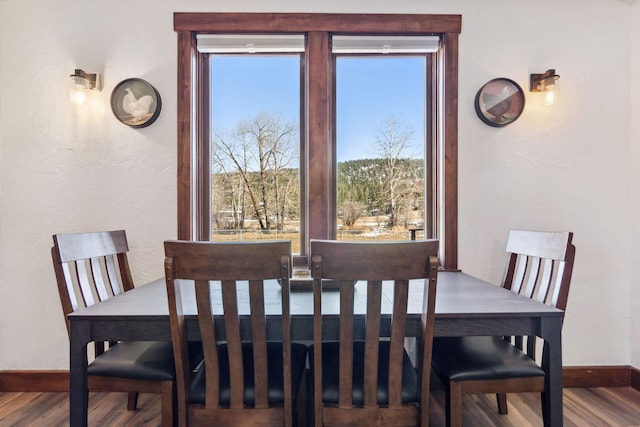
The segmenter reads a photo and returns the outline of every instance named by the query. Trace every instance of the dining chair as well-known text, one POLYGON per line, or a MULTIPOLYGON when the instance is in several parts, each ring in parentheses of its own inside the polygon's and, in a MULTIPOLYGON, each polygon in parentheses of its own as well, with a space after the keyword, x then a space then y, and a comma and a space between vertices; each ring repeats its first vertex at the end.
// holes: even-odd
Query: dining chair
MULTIPOLYGON (((63 313, 69 330, 67 315, 79 309, 93 305, 133 289, 134 285, 127 258, 128 246, 125 230, 114 231, 59 234, 53 235, 52 257, 63 313)), ((95 351, 94 359, 87 367, 89 391, 128 391, 128 410, 135 410, 137 406, 138 392, 161 394, 162 425, 166 427, 174 425, 174 383, 175 371, 171 341, 126 341, 115 343, 94 343, 95 351)))
MULTIPOLYGON (((506 414, 508 410, 506 393, 533 392, 544 392, 545 373, 536 356, 536 337, 502 337, 469 336, 465 337, 438 337, 434 339, 432 363, 433 370, 445 385, 447 426, 462 426, 462 394, 496 393, 499 413, 506 414)), ((562 310, 566 308, 575 255, 575 247, 572 243, 573 232, 549 232, 510 230, 506 248, 508 259, 502 284, 504 288, 562 310)))
POLYGON ((177 375, 178 415, 179 426, 239 426, 248 425, 293 426, 296 414, 294 407, 298 399, 307 357, 307 345, 291 342, 290 291, 291 241, 233 242, 207 242, 165 241, 165 272, 172 338, 174 344, 177 375), (187 367, 185 350, 188 337, 182 300, 195 297, 198 323, 204 352, 204 365, 194 373, 187 367), (280 291, 277 298, 265 299, 265 289, 277 285, 276 278, 279 282, 280 291), (273 315, 282 321, 268 324, 266 320, 273 315), (212 304, 214 292, 222 304, 212 304), (268 331, 275 331, 276 336, 268 337, 268 331))
POLYGON ((313 344, 309 351, 313 385, 313 410, 315 426, 427 426, 429 422, 429 399, 430 365, 438 266, 438 241, 372 242, 354 242, 311 240, 310 248, 314 298, 313 344), (409 285, 423 287, 422 319, 415 367, 404 347, 406 330, 409 285), (325 330, 323 326, 323 286, 328 280, 339 281, 339 340, 324 340, 325 330), (354 298, 357 293, 366 293, 366 315, 355 315, 354 298), (381 313, 382 299, 393 298, 393 311, 381 313), (385 286, 392 286, 392 295, 382 292, 385 286), (424 279, 412 283, 408 282, 413 279, 424 279), (382 281, 391 281, 384 286, 382 281))

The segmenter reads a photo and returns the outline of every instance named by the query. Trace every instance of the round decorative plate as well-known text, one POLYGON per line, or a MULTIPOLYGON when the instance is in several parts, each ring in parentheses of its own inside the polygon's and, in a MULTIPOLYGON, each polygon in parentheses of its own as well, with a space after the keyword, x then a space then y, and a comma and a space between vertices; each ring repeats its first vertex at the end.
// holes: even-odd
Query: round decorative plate
POLYGON ((148 126, 154 122, 159 116, 161 109, 161 97, 157 90, 150 84, 144 80, 137 78, 129 78, 119 83, 112 92, 111 97, 111 107, 114 114, 119 121, 129 126, 139 128, 148 126))
POLYGON ((485 124, 495 127, 502 127, 515 121, 521 114, 524 108, 525 98, 522 88, 515 81, 505 78, 496 78, 483 85, 477 93, 475 99, 475 109, 478 116, 485 124))

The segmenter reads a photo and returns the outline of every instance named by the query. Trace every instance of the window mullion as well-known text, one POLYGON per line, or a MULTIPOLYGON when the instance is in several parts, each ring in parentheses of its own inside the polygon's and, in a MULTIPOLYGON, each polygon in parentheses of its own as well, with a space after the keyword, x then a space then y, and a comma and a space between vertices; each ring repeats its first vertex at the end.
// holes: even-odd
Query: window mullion
POLYGON ((306 92, 307 96, 306 122, 308 148, 307 155, 308 178, 307 183, 306 223, 309 239, 335 239, 335 214, 334 179, 335 173, 332 157, 332 122, 331 109, 332 100, 330 61, 329 34, 325 32, 310 32, 308 36, 307 53, 307 88, 306 92))

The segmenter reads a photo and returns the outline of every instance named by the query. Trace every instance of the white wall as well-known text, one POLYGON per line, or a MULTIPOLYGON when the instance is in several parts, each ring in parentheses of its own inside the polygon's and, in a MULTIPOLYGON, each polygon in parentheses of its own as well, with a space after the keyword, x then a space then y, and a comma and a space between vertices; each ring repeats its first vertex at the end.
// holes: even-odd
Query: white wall
MULTIPOLYGON (((640 117, 640 102, 636 101, 640 98, 640 83, 637 78, 640 74, 640 25, 640 3, 635 2, 631 11, 630 27, 631 77, 630 81, 631 117, 631 137, 630 142, 632 158, 632 218, 637 219, 632 222, 631 247, 630 254, 633 260, 640 259, 640 246, 636 240, 640 235, 640 221, 636 220, 640 217, 640 121, 636 118, 640 117)), ((631 343, 631 366, 640 367, 640 318, 640 289, 638 277, 633 269, 629 285, 631 296, 630 316, 631 320, 631 333, 629 339, 631 343)))
POLYGON ((638 8, 616 0, 512 1, 503 0, 393 1, 370 0, 307 2, 288 0, 238 0, 112 1, 101 7, 90 1, 0 0, 0 369, 67 369, 68 344, 50 260, 51 235, 58 232, 125 228, 129 235, 134 278, 139 284, 162 275, 162 240, 176 236, 176 37, 171 25, 173 11, 459 13, 464 17, 460 41, 459 156, 460 160, 459 265, 465 271, 498 283, 503 267, 505 237, 509 228, 574 230, 577 258, 564 332, 564 365, 640 365, 640 344, 630 344, 632 333, 638 336, 640 301, 629 266, 639 251, 630 248, 638 226, 631 215, 640 209, 632 194, 638 190, 637 149, 630 148, 640 129, 632 128, 630 91, 639 92, 629 77, 640 69, 636 49, 631 53, 630 33, 637 48, 640 33, 631 31, 630 14, 634 24, 639 24, 638 8), (561 103, 542 109, 528 91, 525 111, 518 121, 502 129, 486 127, 474 116, 473 101, 476 91, 489 79, 508 76, 527 90, 529 74, 555 68, 561 76, 561 103), (132 129, 121 124, 110 114, 109 95, 117 83, 127 77, 142 77, 160 90, 164 106, 158 121, 146 129, 132 129), (88 111, 77 111, 68 101, 68 76, 76 67, 103 75, 104 88, 88 111))

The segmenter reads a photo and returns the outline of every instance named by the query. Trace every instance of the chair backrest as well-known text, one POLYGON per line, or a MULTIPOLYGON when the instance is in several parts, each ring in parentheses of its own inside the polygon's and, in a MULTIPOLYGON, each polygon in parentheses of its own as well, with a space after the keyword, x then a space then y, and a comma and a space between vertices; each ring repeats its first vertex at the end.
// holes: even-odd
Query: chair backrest
MULTIPOLYGON (((506 249, 509 256, 503 282, 503 287, 527 297, 544 303, 562 310, 566 309, 575 255, 575 247, 572 242, 573 232, 554 232, 511 230, 508 237, 506 249)), ((527 340, 528 355, 535 357, 535 338, 527 340)), ((522 339, 518 337, 515 342, 522 349, 522 339)))
MULTIPOLYGON (((268 279, 279 279, 281 287, 282 317, 283 366, 291 368, 291 347, 289 299, 289 282, 291 258, 291 241, 272 241, 237 243, 192 242, 188 241, 165 241, 165 273, 170 316, 171 331, 175 354, 177 391, 179 404, 179 416, 183 417, 190 399, 191 373, 187 349, 187 334, 181 300, 185 293, 185 286, 194 286, 184 280, 194 281, 200 332, 203 346, 206 378, 205 408, 219 408, 219 371, 217 345, 219 340, 226 341, 229 355, 230 389, 230 409, 241 409, 245 407, 244 394, 241 318, 245 313, 238 313, 238 292, 244 292, 243 282, 247 280, 250 305, 251 333, 254 354, 266 357, 254 357, 254 399, 256 408, 268 408, 267 332, 265 312, 264 281, 268 279), (213 311, 211 295, 214 291, 222 294, 222 313, 213 311), (224 336, 219 336, 220 328, 216 328, 215 316, 224 315, 224 336)), ((284 385, 285 418, 291 418, 291 369, 283 369, 284 385)))
POLYGON ((125 230, 114 231, 58 234, 53 236, 52 258, 63 312, 68 329, 69 325, 66 315, 80 308, 87 307, 133 288, 133 282, 127 258, 128 247, 125 230))
POLYGON ((509 255, 503 283, 504 287, 515 292, 563 310, 566 308, 575 254, 575 247, 572 243, 573 232, 551 232, 510 230, 506 250, 509 255))
POLYGON ((417 362, 420 375, 421 410, 428 410, 428 392, 438 266, 438 241, 374 242, 373 243, 311 240, 311 261, 314 291, 314 394, 317 406, 322 405, 319 400, 322 395, 322 288, 323 278, 340 281, 339 407, 352 407, 353 379, 353 348, 351 344, 359 331, 354 334, 354 292, 357 281, 365 281, 359 286, 359 292, 366 290, 367 297, 364 336, 365 346, 364 380, 364 408, 378 408, 376 392, 378 381, 378 360, 389 359, 388 408, 402 407, 402 365, 406 328, 409 279, 424 279, 418 286, 424 286, 424 296, 422 314, 421 348, 416 353, 422 357, 417 362), (381 315, 381 301, 383 297, 383 281, 393 281, 393 312, 390 317, 381 315), (378 355, 382 324, 386 330, 390 321, 390 351, 388 355, 378 355))

